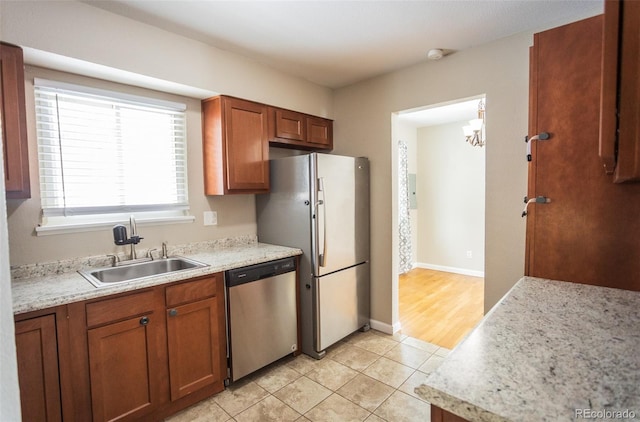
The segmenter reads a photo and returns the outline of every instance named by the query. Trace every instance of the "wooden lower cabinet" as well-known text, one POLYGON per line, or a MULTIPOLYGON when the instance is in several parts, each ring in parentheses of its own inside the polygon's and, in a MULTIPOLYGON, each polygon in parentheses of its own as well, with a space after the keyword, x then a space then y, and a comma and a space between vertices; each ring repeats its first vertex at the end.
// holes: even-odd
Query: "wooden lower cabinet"
POLYGON ((56 334, 56 318, 54 314, 43 316, 16 322, 15 326, 16 346, 21 403, 22 417, 24 421, 62 421, 61 399, 59 377, 58 348, 56 334))
POLYGON ((160 419, 224 389, 224 380, 226 376, 226 340, 224 310, 224 286, 222 274, 209 276, 92 302, 86 304, 89 375, 91 390, 91 409, 94 421, 117 421, 145 419, 151 420, 160 419))
POLYGON ((16 341, 23 421, 153 421, 160 420, 223 390, 227 371, 224 289, 223 274, 217 274, 101 298, 16 316, 16 341))
POLYGON ((86 303, 87 338, 91 395, 91 407, 94 421, 135 420, 158 409, 163 400, 163 379, 166 375, 165 323, 161 307, 162 292, 155 288, 86 303))
POLYGON ((167 289, 167 336, 171 400, 175 401, 206 387, 213 388, 215 392, 223 391, 226 374, 226 343, 224 311, 224 303, 218 300, 224 296, 224 284, 221 277, 212 277, 181 284, 167 289), (174 302, 185 301, 196 300, 174 307, 174 302), (212 294, 215 296, 202 298, 212 294))
POLYGON ((162 353, 158 354, 162 347, 158 331, 164 327, 155 320, 163 316, 150 313, 89 330, 88 339, 93 421, 111 421, 138 418, 151 412, 157 408, 162 398, 157 377, 162 371, 162 353))
POLYGON ((431 422, 468 422, 467 420, 434 405, 431 405, 431 422))

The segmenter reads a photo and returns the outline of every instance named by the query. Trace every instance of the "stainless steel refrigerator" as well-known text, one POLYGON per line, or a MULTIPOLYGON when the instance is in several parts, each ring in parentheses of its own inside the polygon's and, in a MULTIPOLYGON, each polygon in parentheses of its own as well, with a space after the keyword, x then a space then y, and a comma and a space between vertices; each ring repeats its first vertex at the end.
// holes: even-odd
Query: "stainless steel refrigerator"
POLYGON ((300 248, 303 252, 299 268, 302 351, 306 354, 318 359, 324 356, 326 348, 355 331, 369 328, 370 315, 369 168, 368 159, 316 153, 270 160, 270 172, 271 186, 270 193, 256 196, 256 207, 259 242, 268 243, 300 248))

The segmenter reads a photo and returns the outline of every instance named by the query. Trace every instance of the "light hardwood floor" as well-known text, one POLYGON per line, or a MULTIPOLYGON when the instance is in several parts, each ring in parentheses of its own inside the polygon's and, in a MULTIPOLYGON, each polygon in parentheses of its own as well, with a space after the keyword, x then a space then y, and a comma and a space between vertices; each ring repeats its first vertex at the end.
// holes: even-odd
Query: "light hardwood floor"
POLYGON ((403 334, 451 349, 482 319, 484 302, 484 278, 417 268, 399 277, 399 311, 403 334))

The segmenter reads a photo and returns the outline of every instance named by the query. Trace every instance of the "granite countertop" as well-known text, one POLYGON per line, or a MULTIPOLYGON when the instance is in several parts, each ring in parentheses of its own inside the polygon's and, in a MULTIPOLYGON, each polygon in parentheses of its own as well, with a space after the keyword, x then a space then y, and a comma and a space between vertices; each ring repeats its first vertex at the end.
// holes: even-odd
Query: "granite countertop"
POLYGON ((202 242, 168 248, 168 256, 181 256, 201 262, 209 266, 170 273, 143 279, 120 283, 104 287, 96 287, 79 274, 76 270, 109 266, 110 261, 105 255, 65 260, 54 262, 21 266, 12 269, 12 290, 14 314, 18 314, 100 297, 206 275, 241 267, 302 254, 301 249, 258 243, 255 237, 233 239, 225 239, 207 242, 202 242))
POLYGON ((416 393, 434 405, 471 421, 565 421, 591 419, 604 420, 619 420, 640 419, 640 292, 525 277, 489 312, 481 322, 448 356, 439 368, 429 376, 424 384, 416 388, 416 393))

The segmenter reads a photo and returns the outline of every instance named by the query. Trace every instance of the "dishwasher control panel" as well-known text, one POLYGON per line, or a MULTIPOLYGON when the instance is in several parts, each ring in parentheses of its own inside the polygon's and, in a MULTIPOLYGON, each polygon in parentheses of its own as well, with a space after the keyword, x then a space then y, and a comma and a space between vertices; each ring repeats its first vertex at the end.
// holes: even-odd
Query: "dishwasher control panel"
POLYGON ((229 287, 278 275, 293 271, 296 269, 296 262, 295 258, 286 258, 282 259, 235 269, 226 271, 226 279, 229 287))

